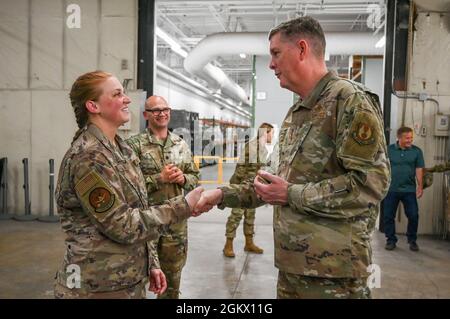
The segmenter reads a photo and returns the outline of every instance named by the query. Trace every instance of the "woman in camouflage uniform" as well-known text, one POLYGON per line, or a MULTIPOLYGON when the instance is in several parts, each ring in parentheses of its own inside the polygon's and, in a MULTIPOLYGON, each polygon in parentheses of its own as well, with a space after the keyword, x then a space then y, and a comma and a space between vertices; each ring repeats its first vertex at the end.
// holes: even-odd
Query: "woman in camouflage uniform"
POLYGON ((111 74, 99 70, 81 75, 73 85, 69 95, 79 129, 61 163, 56 193, 57 204, 63 230, 66 234, 66 251, 63 263, 56 275, 55 290, 55 298, 145 298, 145 285, 150 274, 150 290, 157 294, 164 292, 166 285, 165 277, 153 256, 157 250, 149 243, 158 236, 162 225, 180 221, 193 215, 192 211, 202 191, 201 187, 193 191, 184 198, 180 196, 158 206, 148 207, 145 183, 139 167, 139 160, 131 149, 117 134, 118 127, 130 120, 128 105, 131 101, 124 93, 123 88, 118 79, 111 74))

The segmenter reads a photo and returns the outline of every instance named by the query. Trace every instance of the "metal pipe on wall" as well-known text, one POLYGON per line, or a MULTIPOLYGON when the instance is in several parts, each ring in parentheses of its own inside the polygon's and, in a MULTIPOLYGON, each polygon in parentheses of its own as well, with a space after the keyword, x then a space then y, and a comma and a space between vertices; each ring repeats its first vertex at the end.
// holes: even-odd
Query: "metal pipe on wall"
POLYGON ((5 157, 0 160, 1 165, 0 182, 1 191, 2 207, 2 211, 0 215, 0 220, 5 220, 10 219, 14 216, 13 215, 7 213, 7 206, 8 208, 7 201, 8 180, 7 171, 7 167, 8 161, 6 157, 5 157))
POLYGON ((171 69, 160 62, 156 62, 157 67, 162 71, 167 74, 179 80, 187 86, 190 85, 194 90, 194 88, 204 93, 208 98, 221 106, 228 109, 233 112, 249 119, 251 118, 251 113, 239 106, 232 104, 222 97, 217 95, 213 94, 213 92, 199 83, 171 69))
POLYGON ((29 185, 29 173, 28 158, 23 158, 22 163, 23 163, 24 183, 23 185, 25 201, 25 214, 23 215, 15 215, 14 218, 15 219, 19 221, 30 221, 34 220, 38 217, 36 216, 31 214, 30 190, 29 185))
POLYGON ((42 216, 38 218, 39 221, 46 222, 59 222, 59 216, 55 216, 54 213, 54 193, 55 189, 54 184, 54 175, 55 177, 54 168, 54 159, 50 159, 49 162, 49 215, 47 216, 42 216))

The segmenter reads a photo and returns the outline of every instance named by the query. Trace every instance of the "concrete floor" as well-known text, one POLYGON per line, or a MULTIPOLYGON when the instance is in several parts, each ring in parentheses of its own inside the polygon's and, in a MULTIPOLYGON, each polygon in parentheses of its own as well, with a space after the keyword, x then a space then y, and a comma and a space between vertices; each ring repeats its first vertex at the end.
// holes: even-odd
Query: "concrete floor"
MULTIPOLYGON (((226 220, 230 209, 220 210, 216 208, 206 214, 189 220, 189 249, 187 263, 183 271, 181 288, 182 292, 181 297, 189 299, 196 298, 276 298, 277 270, 273 264, 272 208, 268 205, 257 209, 255 242, 266 251, 261 255, 248 254, 243 251, 244 241, 241 224, 235 244, 235 259, 225 258, 222 253, 226 220)), ((53 298, 53 277, 64 255, 63 234, 58 223, 52 224, 37 222, 21 222, 10 220, 0 222, 0 298, 53 298)), ((450 242, 434 239, 428 236, 419 236, 418 243, 421 249, 418 253, 409 251, 405 236, 399 236, 398 248, 393 251, 384 251, 384 235, 376 230, 372 239, 374 260, 381 270, 381 287, 372 290, 374 298, 450 298, 450 242)), ((215 179, 217 175, 217 166, 210 166, 202 169, 202 179, 215 179)), ((228 180, 234 170, 234 165, 224 163, 224 180, 228 180)), ((211 188, 217 185, 208 185, 204 188, 211 188)), ((150 292, 148 298, 155 297, 150 292)))

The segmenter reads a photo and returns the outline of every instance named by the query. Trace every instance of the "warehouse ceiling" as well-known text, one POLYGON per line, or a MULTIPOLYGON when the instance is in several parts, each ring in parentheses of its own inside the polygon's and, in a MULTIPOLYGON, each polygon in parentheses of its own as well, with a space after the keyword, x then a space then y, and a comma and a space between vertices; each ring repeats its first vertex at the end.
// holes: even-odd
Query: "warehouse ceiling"
MULTIPOLYGON (((177 42, 184 51, 189 52, 200 41, 208 35, 221 32, 267 32, 273 27, 284 21, 300 16, 309 15, 319 20, 325 32, 359 32, 384 33, 384 23, 385 1, 335 0, 314 0, 304 1, 282 0, 220 0, 216 1, 204 0, 181 1, 177 0, 161 0, 156 2, 157 26, 177 42), (375 21, 378 16, 379 20, 375 21)), ((252 71, 252 57, 236 55, 220 56, 212 63, 220 68, 232 79, 248 92, 250 91, 252 71)), ((183 67, 183 57, 179 54, 174 53, 167 42, 158 38, 158 60, 179 72, 187 74, 183 67)), ((342 56, 331 56, 328 62, 328 67, 342 74, 347 72, 348 64, 348 57, 342 56)), ((202 79, 195 78, 200 82, 207 85, 202 79)))

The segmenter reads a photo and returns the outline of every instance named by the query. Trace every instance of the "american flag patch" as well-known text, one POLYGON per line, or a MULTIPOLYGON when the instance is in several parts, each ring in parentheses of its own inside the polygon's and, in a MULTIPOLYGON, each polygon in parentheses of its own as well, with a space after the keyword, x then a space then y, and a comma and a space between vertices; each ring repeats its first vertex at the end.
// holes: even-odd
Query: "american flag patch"
POLYGON ((81 196, 83 196, 93 187, 98 183, 99 179, 98 175, 93 172, 91 172, 79 181, 75 187, 78 192, 81 196))

